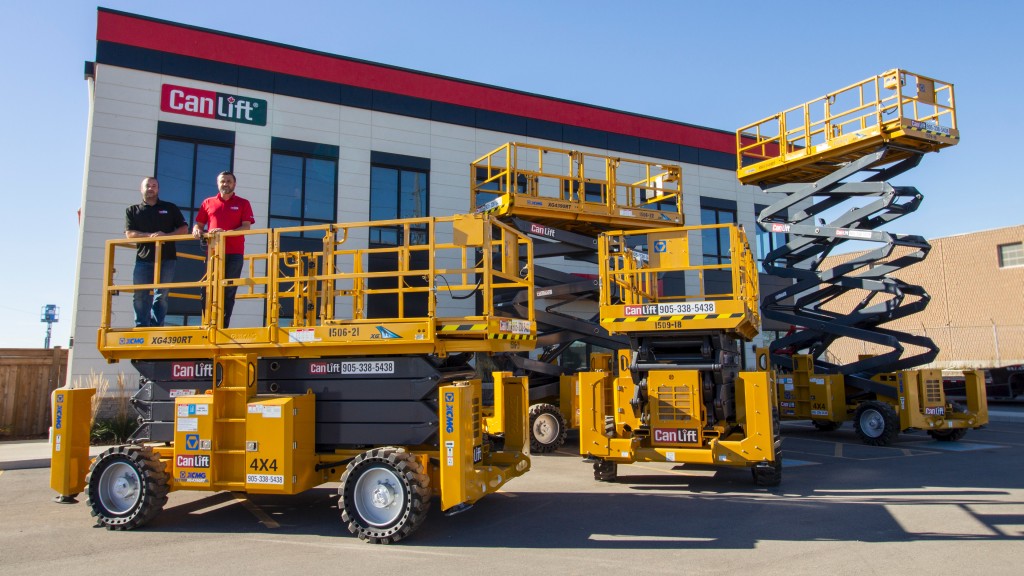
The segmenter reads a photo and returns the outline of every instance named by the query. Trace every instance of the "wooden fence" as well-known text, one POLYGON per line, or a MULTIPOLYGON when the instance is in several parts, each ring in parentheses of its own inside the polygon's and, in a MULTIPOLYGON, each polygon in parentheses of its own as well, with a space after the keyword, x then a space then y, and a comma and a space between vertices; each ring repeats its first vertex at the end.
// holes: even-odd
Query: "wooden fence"
POLYGON ((0 438, 7 436, 26 436, 46 434, 51 422, 50 395, 55 388, 64 385, 67 373, 68 350, 60 348, 48 349, 0 349, 0 438))

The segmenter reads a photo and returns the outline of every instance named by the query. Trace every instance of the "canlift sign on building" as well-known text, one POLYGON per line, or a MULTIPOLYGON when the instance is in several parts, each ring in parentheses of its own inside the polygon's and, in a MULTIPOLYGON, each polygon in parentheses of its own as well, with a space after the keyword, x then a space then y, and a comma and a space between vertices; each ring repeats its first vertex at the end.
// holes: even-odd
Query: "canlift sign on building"
POLYGON ((163 84, 161 94, 161 110, 166 112, 255 125, 265 126, 267 117, 267 101, 259 99, 167 84, 163 84))

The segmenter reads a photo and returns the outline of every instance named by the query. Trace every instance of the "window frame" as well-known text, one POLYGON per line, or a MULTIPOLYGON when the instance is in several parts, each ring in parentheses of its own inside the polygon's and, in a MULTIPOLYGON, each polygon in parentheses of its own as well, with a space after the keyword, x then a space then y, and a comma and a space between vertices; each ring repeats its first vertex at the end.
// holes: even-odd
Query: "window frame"
MULTIPOLYGON (((210 128, 160 121, 158 125, 154 155, 153 174, 161 184, 161 200, 175 201, 166 197, 167 183, 170 178, 168 174, 161 174, 161 154, 162 142, 167 141, 190 144, 192 148, 191 166, 190 175, 189 206, 176 203, 190 226, 194 225, 195 216, 203 201, 217 193, 214 175, 209 175, 209 181, 205 183, 199 182, 198 173, 200 162, 199 146, 210 146, 227 149, 227 165, 216 172, 225 170, 234 171, 235 132, 210 128), (209 193, 203 193, 204 186, 208 186, 209 193)), ((198 325, 201 318, 201 312, 198 308, 198 300, 184 300, 173 298, 168 300, 168 309, 165 321, 172 325, 198 325)), ((180 258, 176 274, 176 281, 187 281, 191 267, 196 267, 190 271, 199 275, 191 279, 198 280, 206 266, 192 260, 180 258)), ((176 244, 179 254, 203 255, 199 242, 187 241, 176 244)), ((181 290, 198 296, 198 289, 190 289, 181 290)))
MULTIPOLYGON (((727 223, 738 224, 737 204, 733 201, 711 198, 701 198, 700 207, 701 225, 723 224, 727 223), (705 222, 705 210, 714 213, 715 222, 705 222), (723 221, 721 217, 723 213, 732 215, 732 221, 723 221)), ((710 230, 704 230, 701 236, 702 240, 702 261, 704 265, 721 265, 731 263, 731 256, 728 244, 723 247, 723 230, 719 229, 714 235, 714 252, 710 251, 707 240, 710 230)), ((726 233, 725 238, 729 238, 726 233)))
MULTIPOLYGON (((402 213, 402 191, 403 173, 411 173, 423 175, 423 214, 416 216, 410 216, 416 218, 430 216, 430 170, 429 159, 387 153, 371 152, 370 177, 369 220, 387 220, 403 218, 402 213), (395 213, 395 218, 374 218, 374 203, 375 195, 374 176, 376 170, 395 170, 395 181, 397 185, 394 191, 395 213)), ((399 226, 378 226, 370 228, 370 234, 369 243, 371 247, 384 247, 399 246, 405 243, 403 236, 403 228, 399 226), (395 241, 384 241, 382 234, 393 230, 395 241)), ((427 229, 426 225, 410 226, 410 232, 421 230, 425 235, 427 229)))
MULTIPOLYGON (((185 216, 190 226, 194 224, 194 218, 201 204, 206 198, 216 194, 215 181, 208 182, 212 193, 205 195, 198 193, 202 186, 197 179, 197 171, 200 163, 199 146, 207 146, 228 149, 228 171, 233 171, 234 163, 235 133, 230 131, 160 121, 158 125, 155 150, 153 174, 162 185, 167 178, 161 176, 161 142, 168 141, 190 144, 192 148, 189 203, 185 205, 174 202, 185 216)), ((168 200, 161 189, 161 200, 168 200)))
POLYGON ((789 234, 782 232, 771 232, 762 228, 760 224, 757 220, 759 214, 767 208, 767 206, 761 205, 755 205, 754 218, 755 216, 755 253, 758 272, 765 273, 764 264, 764 260, 767 254, 785 244, 789 242, 789 234), (766 253, 761 253, 762 239, 767 238, 768 249, 766 253))
POLYGON ((1024 242, 1010 242, 997 245, 997 253, 998 265, 999 269, 1024 267, 1024 242), (1011 254, 1009 259, 1011 262, 1007 264, 1007 249, 1015 249, 1016 254, 1011 254))
POLYGON ((271 169, 269 174, 267 216, 268 226, 275 228, 279 227, 310 226, 335 223, 338 219, 340 150, 337 146, 299 141, 276 137, 272 138, 270 162, 271 169), (301 165, 299 179, 301 186, 299 197, 299 216, 274 213, 274 169, 276 156, 280 156, 301 159, 301 165), (307 216, 307 177, 310 160, 333 163, 331 174, 333 179, 332 202, 329 219, 307 216))

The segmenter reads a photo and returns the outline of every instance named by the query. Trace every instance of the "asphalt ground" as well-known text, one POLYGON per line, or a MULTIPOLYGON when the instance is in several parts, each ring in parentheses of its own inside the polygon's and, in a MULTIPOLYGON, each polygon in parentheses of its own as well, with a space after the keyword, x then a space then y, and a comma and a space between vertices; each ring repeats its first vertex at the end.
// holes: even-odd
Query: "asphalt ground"
POLYGON ((1024 545, 1024 417, 996 421, 954 443, 933 441, 921 431, 902 435, 892 447, 869 447, 860 443, 849 424, 836 432, 820 433, 805 423, 784 423, 782 486, 772 489, 756 488, 746 470, 694 470, 662 463, 621 466, 617 483, 595 483, 590 466, 570 450, 533 458, 533 470, 461 514, 447 518, 434 507, 418 531, 399 545, 367 545, 349 534, 338 517, 336 485, 327 485, 296 496, 246 496, 227 493, 173 492, 165 510, 145 528, 125 533, 95 527, 85 504, 53 504, 46 468, 0 471, 0 574, 238 574, 466 574, 830 574, 1021 574, 1024 545))

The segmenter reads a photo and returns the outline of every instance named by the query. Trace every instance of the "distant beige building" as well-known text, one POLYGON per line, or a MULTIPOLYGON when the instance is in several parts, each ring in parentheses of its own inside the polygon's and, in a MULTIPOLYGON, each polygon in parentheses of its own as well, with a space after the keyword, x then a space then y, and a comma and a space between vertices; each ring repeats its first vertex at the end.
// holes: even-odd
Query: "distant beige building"
MULTIPOLYGON (((1024 225, 1014 226, 933 239, 931 252, 924 261, 899 271, 897 277, 906 282, 923 286, 932 298, 924 311, 886 325, 897 330, 930 337, 941 350, 932 366, 941 368, 990 367, 1024 362, 1024 225)), ((829 347, 829 354, 844 363, 854 360, 860 354, 881 352, 875 346, 843 338, 829 347)), ((829 257, 821 268, 828 269, 863 252, 829 257)), ((847 299, 836 304, 836 310, 854 303, 854 297, 849 294, 847 299)))

